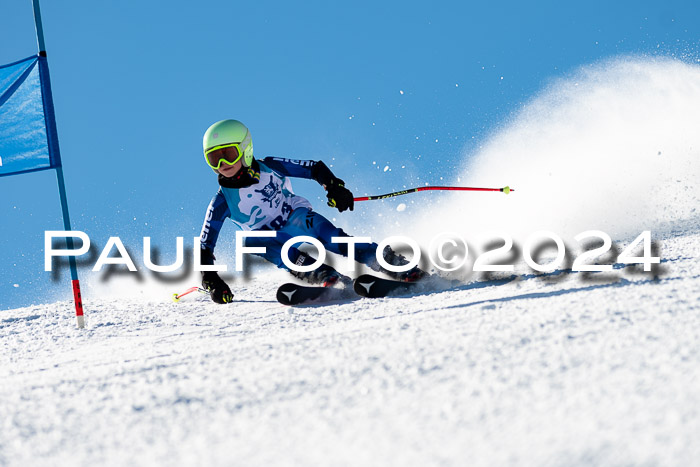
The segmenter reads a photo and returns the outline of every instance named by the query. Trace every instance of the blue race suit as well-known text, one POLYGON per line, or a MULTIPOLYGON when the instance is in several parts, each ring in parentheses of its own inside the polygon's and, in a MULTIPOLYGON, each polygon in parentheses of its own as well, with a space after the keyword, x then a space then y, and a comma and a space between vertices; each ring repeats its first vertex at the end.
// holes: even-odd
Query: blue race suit
MULTIPOLYGON (((288 269, 281 260, 281 250, 284 243, 292 237, 303 235, 317 238, 327 250, 347 257, 347 244, 331 243, 331 237, 348 237, 346 233, 320 214, 313 212, 310 202, 304 198, 293 193, 289 177, 312 179, 313 168, 318 162, 269 157, 259 161, 260 177, 259 182, 244 188, 228 188, 222 186, 210 202, 200 236, 201 248, 213 252, 225 219, 230 218, 241 230, 276 230, 276 238, 252 237, 246 239, 246 247, 266 247, 266 253, 259 255, 280 268, 288 269)), ((364 244, 360 243, 355 245, 355 260, 368 265, 374 260, 377 247, 375 243, 364 244)), ((289 260, 295 264, 301 253, 297 248, 293 247, 289 251, 289 260)))

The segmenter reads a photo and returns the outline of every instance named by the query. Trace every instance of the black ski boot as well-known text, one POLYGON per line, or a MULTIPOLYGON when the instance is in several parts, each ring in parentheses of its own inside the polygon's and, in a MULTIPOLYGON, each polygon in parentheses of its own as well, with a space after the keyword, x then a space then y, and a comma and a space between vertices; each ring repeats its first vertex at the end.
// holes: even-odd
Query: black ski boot
MULTIPOLYGON (((373 262, 368 265, 372 270, 386 274, 393 278, 395 280, 403 282, 416 282, 427 274, 416 266, 407 271, 401 272, 393 272, 383 268, 375 258, 373 258, 373 262)), ((387 263, 393 266, 404 266, 410 262, 403 256, 393 251, 390 246, 387 245, 383 251, 383 257, 386 262, 387 263)))
MULTIPOLYGON (((323 287, 330 287, 340 282, 346 286, 352 283, 352 279, 349 278, 336 271, 333 267, 322 263, 319 267, 314 270, 306 272, 301 272, 290 270, 292 275, 313 285, 319 285, 323 287)), ((302 266, 313 264, 316 260, 310 256, 302 252, 301 253, 296 262, 297 265, 302 266)))

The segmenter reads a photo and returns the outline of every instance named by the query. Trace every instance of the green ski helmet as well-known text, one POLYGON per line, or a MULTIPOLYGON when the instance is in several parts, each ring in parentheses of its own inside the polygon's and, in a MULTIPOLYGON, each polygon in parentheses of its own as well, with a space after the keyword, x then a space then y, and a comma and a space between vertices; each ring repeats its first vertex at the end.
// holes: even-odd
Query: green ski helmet
POLYGON ((246 126, 239 121, 230 119, 217 122, 210 126, 206 131, 203 138, 203 149, 206 161, 213 170, 216 170, 224 163, 232 165, 242 158, 242 164, 246 167, 250 167, 253 161, 253 147, 251 134, 246 126), (221 149, 228 149, 224 151, 217 151, 221 149))

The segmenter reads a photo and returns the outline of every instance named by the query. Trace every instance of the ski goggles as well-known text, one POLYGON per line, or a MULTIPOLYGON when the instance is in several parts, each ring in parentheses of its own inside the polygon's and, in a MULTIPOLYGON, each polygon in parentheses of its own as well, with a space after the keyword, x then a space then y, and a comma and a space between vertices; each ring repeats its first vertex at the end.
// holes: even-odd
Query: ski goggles
POLYGON ((243 155, 244 150, 240 149, 243 143, 231 143, 212 147, 205 152, 205 158, 209 166, 217 171, 225 161, 228 165, 233 165, 240 160, 243 155))
POLYGON ((206 150, 204 154, 208 164, 213 170, 218 170, 224 162, 229 165, 233 165, 238 162, 241 158, 245 156, 243 164, 248 166, 253 153, 252 140, 249 132, 247 132, 242 142, 234 143, 226 143, 212 147, 206 150))

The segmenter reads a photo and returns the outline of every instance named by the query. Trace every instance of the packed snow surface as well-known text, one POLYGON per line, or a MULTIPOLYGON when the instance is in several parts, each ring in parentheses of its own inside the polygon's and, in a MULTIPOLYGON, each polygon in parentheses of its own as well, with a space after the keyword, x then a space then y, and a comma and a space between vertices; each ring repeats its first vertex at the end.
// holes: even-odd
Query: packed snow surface
POLYGON ((692 465, 700 459, 697 435, 700 430, 700 364, 700 235, 691 234, 663 239, 663 262, 654 275, 617 269, 614 274, 568 274, 540 277, 521 275, 509 282, 481 281, 450 291, 376 300, 363 299, 314 307, 286 308, 273 300, 276 281, 263 279, 236 288, 237 303, 220 307, 199 296, 184 298, 180 303, 150 302, 126 297, 122 300, 86 299, 88 327, 77 332, 69 301, 2 312, 0 323, 0 465, 279 465, 505 465, 692 465))

